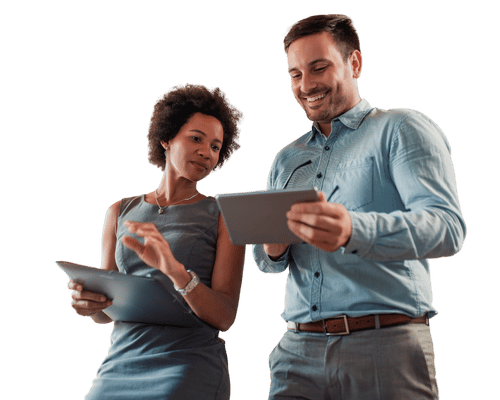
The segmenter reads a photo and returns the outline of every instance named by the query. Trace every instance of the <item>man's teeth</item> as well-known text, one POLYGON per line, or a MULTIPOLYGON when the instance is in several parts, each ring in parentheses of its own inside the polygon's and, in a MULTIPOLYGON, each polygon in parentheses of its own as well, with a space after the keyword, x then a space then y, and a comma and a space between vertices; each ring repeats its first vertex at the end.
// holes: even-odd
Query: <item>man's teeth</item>
POLYGON ((321 99, 325 97, 326 95, 326 93, 324 93, 320 95, 314 97, 308 98, 307 99, 308 102, 313 102, 321 99))

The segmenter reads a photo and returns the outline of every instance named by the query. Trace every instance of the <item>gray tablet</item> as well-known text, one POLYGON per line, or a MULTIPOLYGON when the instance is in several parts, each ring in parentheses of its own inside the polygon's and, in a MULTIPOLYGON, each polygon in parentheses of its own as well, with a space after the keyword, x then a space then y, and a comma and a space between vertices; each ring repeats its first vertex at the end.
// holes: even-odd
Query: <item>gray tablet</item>
POLYGON ((180 294, 176 292, 171 281, 165 275, 165 280, 146 276, 127 275, 116 271, 108 271, 63 261, 57 261, 58 266, 73 280, 77 281, 87 290, 102 294, 113 301, 112 305, 102 311, 115 321, 134 322, 185 327, 198 327, 204 324, 189 307, 180 294))
POLYGON ((290 231, 287 225, 286 214, 293 204, 301 202, 318 201, 319 199, 316 189, 287 189, 279 190, 215 195, 215 197, 229 233, 232 243, 236 245, 271 243, 302 243, 303 241, 290 231))

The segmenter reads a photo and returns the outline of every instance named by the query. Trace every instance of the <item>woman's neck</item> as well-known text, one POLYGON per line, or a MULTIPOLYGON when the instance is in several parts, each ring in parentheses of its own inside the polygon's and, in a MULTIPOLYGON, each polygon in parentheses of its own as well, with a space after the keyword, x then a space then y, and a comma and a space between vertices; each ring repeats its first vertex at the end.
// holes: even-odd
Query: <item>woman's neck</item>
POLYGON ((175 179, 173 178, 169 178, 168 174, 164 173, 161 181, 159 186, 156 191, 157 197, 162 200, 168 204, 179 202, 185 199, 193 198, 199 193, 197 190, 197 183, 188 180, 184 178, 175 179))

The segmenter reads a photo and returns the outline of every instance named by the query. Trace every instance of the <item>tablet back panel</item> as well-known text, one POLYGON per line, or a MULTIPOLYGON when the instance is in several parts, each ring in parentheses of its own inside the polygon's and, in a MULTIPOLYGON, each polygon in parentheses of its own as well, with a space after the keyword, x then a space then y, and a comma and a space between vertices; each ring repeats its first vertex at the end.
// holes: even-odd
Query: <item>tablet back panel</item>
POLYGON ((60 268, 72 279, 81 284, 85 290, 103 294, 113 301, 113 305, 103 311, 115 321, 134 322, 176 326, 183 327, 198 327, 204 324, 194 313, 175 290, 170 280, 166 277, 165 281, 156 278, 128 275, 115 271, 108 271, 63 261, 56 261, 60 268))
POLYGON ((236 245, 271 243, 301 243, 304 242, 291 232, 287 225, 286 213, 294 203, 313 201, 318 201, 318 195, 315 189, 286 189, 282 190, 227 194, 222 194, 215 196, 229 233, 232 243, 236 245))

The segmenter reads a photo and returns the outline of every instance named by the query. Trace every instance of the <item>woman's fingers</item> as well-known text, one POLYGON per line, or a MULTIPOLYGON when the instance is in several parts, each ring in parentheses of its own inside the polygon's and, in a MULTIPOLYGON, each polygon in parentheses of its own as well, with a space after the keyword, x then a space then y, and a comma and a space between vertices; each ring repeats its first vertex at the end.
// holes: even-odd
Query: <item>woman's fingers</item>
POLYGON ((123 244, 138 254, 139 256, 143 254, 145 247, 144 245, 135 239, 129 236, 123 236, 121 240, 123 244))
POLYGON ((72 290, 76 290, 79 291, 83 290, 83 287, 78 283, 72 280, 70 280, 68 284, 68 288, 72 290))
POLYGON ((125 225, 131 233, 134 233, 141 237, 161 235, 158 231, 156 227, 153 223, 144 223, 133 221, 125 221, 125 225))
POLYGON ((72 294, 72 298, 75 300, 87 300, 101 303, 107 301, 106 297, 102 294, 97 293, 84 290, 80 291, 76 290, 74 290, 72 294))
POLYGON ((68 285, 69 289, 73 290, 71 295, 72 299, 72 306, 78 314, 87 316, 103 310, 108 307, 112 305, 112 301, 107 299, 103 294, 93 292, 89 291, 83 289, 82 285, 74 281, 70 281, 68 285))
POLYGON ((79 300, 77 301, 73 300, 72 306, 79 315, 88 316, 99 312, 109 307, 112 303, 111 301, 107 301, 102 303, 92 302, 94 301, 79 300))
POLYGON ((143 244, 136 239, 129 236, 125 236, 121 238, 122 243, 136 253, 144 262, 150 266, 158 269, 167 275, 174 269, 179 266, 170 248, 169 244, 153 223, 142 223, 134 221, 126 221, 125 224, 130 232, 145 239, 143 244))

